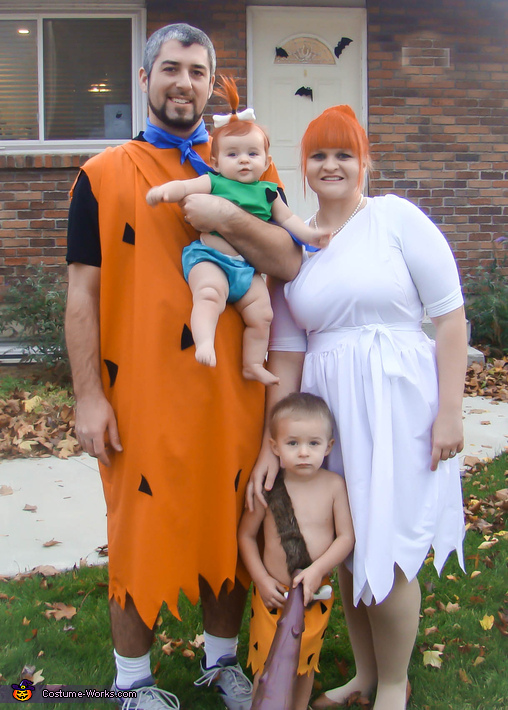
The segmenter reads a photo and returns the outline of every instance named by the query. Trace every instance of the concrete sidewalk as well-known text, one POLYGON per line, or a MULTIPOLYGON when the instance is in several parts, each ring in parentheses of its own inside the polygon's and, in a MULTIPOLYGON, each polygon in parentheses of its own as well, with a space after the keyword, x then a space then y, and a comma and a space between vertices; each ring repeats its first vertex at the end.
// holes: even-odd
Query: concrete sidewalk
MULTIPOLYGON (((104 562, 107 558, 99 557, 95 549, 106 544, 106 512, 96 460, 83 455, 63 460, 53 457, 46 458, 5 460, 0 463, 0 575, 9 576, 30 570, 39 565, 51 565, 61 570, 71 568, 83 558, 89 565, 104 562), (35 511, 24 510, 26 505, 38 507, 35 511), (59 544, 45 547, 45 545, 55 539, 59 544), (13 493, 5 495, 11 488, 13 493)), ((508 448, 508 403, 497 403, 482 397, 466 397, 463 405, 466 446, 461 455, 461 462, 465 457, 492 458, 508 448)))

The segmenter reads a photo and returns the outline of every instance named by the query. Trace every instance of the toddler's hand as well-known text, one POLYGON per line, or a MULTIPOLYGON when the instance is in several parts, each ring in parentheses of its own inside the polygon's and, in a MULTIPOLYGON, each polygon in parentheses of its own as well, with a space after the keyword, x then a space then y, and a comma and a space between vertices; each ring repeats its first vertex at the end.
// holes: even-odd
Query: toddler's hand
POLYGON ((322 580, 322 573, 312 564, 297 575, 293 581, 293 587, 295 587, 301 582, 303 586, 304 604, 306 606, 313 601, 314 593, 320 588, 322 580))
POLYGON ((158 204, 164 200, 163 192, 162 187, 154 187, 149 190, 146 196, 146 201, 150 206, 154 206, 158 204))
POLYGON ((268 575, 261 580, 256 582, 257 591, 261 596, 263 602, 267 608, 282 608, 286 600, 284 596, 285 587, 279 581, 268 575))

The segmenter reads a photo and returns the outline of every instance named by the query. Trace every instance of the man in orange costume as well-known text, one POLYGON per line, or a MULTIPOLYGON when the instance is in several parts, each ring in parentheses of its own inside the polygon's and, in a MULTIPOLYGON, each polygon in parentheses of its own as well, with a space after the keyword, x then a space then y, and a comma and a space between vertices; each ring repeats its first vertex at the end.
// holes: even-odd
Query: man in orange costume
MULTIPOLYGON (((109 149, 85 163, 74 186, 69 217, 69 285, 66 332, 76 397, 76 431, 83 450, 99 459, 108 511, 110 611, 117 672, 113 689, 137 689, 139 710, 179 708, 177 697, 156 687, 149 667, 154 625, 163 600, 175 615, 180 588, 193 603, 202 598, 206 653, 202 663, 203 676, 195 684, 215 684, 229 710, 249 710, 252 689, 236 660, 236 645, 249 579, 238 565, 236 528, 243 506, 244 491, 261 442, 264 401, 264 386, 242 378, 242 321, 234 308, 228 305, 217 326, 217 368, 208 368, 195 361, 190 331, 191 293, 181 271, 181 252, 202 231, 217 230, 259 270, 287 280, 294 277, 299 267, 300 253, 285 230, 257 219, 222 198, 209 195, 191 195, 179 205, 148 206, 145 197, 150 187, 175 179, 191 178, 210 155, 202 115, 214 85, 215 53, 207 35, 184 24, 164 27, 149 38, 139 79, 148 100, 147 132, 121 146, 109 149)), ((262 179, 278 180, 273 166, 262 179)))

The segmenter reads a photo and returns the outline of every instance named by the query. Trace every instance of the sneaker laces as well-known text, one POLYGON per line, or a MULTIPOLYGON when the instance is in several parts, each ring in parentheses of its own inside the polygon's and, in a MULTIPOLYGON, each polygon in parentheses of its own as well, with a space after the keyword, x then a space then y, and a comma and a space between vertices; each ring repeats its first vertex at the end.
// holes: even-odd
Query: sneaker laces
POLYGON ((149 687, 133 688, 137 693, 137 698, 125 698, 121 706, 121 710, 163 710, 163 708, 168 708, 168 710, 180 710, 180 704, 177 697, 171 692, 160 689, 155 686, 149 687))
POLYGON ((241 693, 251 693, 251 684, 244 674, 240 666, 238 664, 226 666, 214 666, 204 671, 203 675, 194 682, 194 686, 209 685, 219 676, 224 677, 224 680, 230 685, 232 690, 241 693))

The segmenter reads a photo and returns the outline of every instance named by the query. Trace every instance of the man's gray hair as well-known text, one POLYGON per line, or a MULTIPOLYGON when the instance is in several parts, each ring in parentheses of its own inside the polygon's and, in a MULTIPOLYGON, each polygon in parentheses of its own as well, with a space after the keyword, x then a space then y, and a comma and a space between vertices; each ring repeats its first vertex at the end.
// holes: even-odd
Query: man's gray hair
POLYGON ((143 62, 143 67, 148 77, 149 77, 155 62, 161 50, 162 45, 169 40, 175 39, 179 41, 183 46, 187 47, 193 44, 197 44, 205 48, 208 53, 211 77, 214 75, 216 66, 216 56, 214 47, 209 37, 202 31, 190 25, 183 23, 178 23, 165 26, 155 31, 148 40, 144 51, 143 62))

